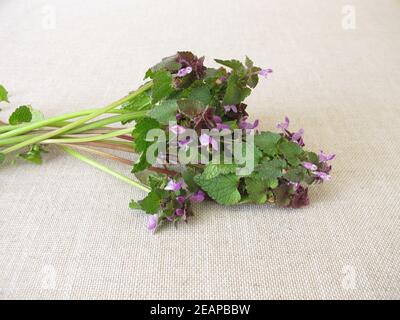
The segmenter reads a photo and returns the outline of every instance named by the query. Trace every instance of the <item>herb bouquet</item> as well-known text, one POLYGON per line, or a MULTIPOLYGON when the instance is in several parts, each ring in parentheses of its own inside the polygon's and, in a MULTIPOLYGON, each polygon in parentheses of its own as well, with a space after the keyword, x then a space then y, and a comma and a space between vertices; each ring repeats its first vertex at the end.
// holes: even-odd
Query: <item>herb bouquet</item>
MULTIPOLYGON (((0 122, 0 163, 19 158, 38 164, 42 164, 42 154, 49 151, 48 146, 56 145, 68 154, 147 192, 147 196, 141 201, 131 201, 130 208, 142 210, 149 214, 148 229, 155 232, 163 223, 185 221, 192 215, 192 204, 210 198, 223 206, 248 203, 267 204, 297 208, 309 204, 308 185, 329 180, 331 167, 327 162, 335 157, 322 151, 318 154, 304 150, 303 129, 293 132, 289 130, 289 121, 287 117, 276 126, 280 132, 258 131, 259 120, 248 121, 247 105, 243 102, 257 85, 260 76, 267 77, 273 70, 259 68, 247 57, 244 63, 236 60, 214 60, 222 66, 217 69, 203 66, 204 58, 199 58, 190 52, 180 52, 165 59, 148 70, 145 76, 147 82, 135 91, 103 108, 84 110, 45 119, 41 112, 29 106, 19 106, 6 123, 0 122), (91 154, 131 165, 135 179, 122 175, 86 155, 91 154), (135 163, 120 156, 121 152, 136 153, 139 159, 135 163), (120 123, 123 127, 113 125, 120 123)), ((7 101, 7 90, 0 84, 0 101, 7 101)))

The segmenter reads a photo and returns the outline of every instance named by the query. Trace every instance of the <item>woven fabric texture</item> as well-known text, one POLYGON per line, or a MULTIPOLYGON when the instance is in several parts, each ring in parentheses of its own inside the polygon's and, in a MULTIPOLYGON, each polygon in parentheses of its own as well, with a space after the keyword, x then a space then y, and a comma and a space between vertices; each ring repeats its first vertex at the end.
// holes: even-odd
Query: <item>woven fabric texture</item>
MULTIPOLYGON (((281 299, 367 299, 400 298, 400 64, 400 2, 393 0, 357 0, 349 1, 287 0, 155 1, 1 0, 0 8, 0 82, 9 89, 11 104, 1 104, 0 118, 5 119, 16 106, 31 104, 49 116, 82 109, 102 106, 119 98, 139 85, 147 67, 178 50, 190 50, 207 57, 206 64, 214 65, 212 58, 243 58, 247 54, 259 65, 273 69, 274 73, 261 82, 247 102, 252 119, 260 118, 262 129, 272 129, 286 115, 290 116, 292 128, 304 128, 307 148, 337 153, 331 182, 311 188, 311 205, 299 210, 247 205, 229 208, 208 202, 195 207, 196 217, 176 229, 171 226, 152 236, 146 229, 146 215, 128 209, 129 200, 144 197, 143 193, 57 150, 48 156, 41 168, 23 162, 0 170, 0 299, 281 299)), ((109 163, 120 171, 129 174, 129 167, 109 163)))

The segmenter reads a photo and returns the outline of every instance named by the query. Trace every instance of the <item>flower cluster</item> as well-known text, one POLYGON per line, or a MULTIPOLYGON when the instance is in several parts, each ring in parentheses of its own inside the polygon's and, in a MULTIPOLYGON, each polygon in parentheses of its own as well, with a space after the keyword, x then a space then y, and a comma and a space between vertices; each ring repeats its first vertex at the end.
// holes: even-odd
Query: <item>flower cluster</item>
POLYGON ((204 58, 199 58, 188 52, 178 52, 176 55, 166 58, 147 72, 146 76, 155 81, 150 96, 154 105, 148 117, 137 121, 133 134, 135 149, 142 154, 132 170, 141 181, 150 186, 152 190, 144 200, 130 203, 132 208, 141 209, 150 214, 148 229, 154 231, 164 223, 184 221, 192 214, 192 204, 208 198, 224 205, 232 205, 242 203, 272 203, 282 206, 297 208, 309 204, 308 185, 329 180, 331 167, 328 163, 334 156, 321 151, 319 155, 304 150, 303 129, 293 132, 289 131, 289 118, 285 117, 284 121, 276 126, 282 133, 259 132, 259 120, 250 121, 247 111, 247 105, 243 102, 257 84, 260 76, 267 77, 273 70, 256 67, 248 57, 244 64, 236 60, 215 60, 223 66, 217 69, 204 67, 204 58), (160 129, 165 132, 164 142, 167 148, 158 154, 157 161, 151 161, 145 156, 151 144, 146 142, 142 133, 153 129, 160 129), (239 131, 244 134, 238 139, 246 143, 254 139, 250 154, 246 161, 252 161, 253 170, 244 173, 239 171, 247 164, 238 162, 239 156, 233 152, 232 145, 236 138, 233 131, 239 131), (193 148, 203 152, 196 158, 197 162, 183 163, 172 151, 174 147, 173 140, 177 140, 177 149, 189 153, 193 148), (142 173, 156 166, 160 166, 169 171, 165 174, 152 174, 150 180, 143 180, 142 173), (221 161, 217 163, 208 160, 215 156, 221 161), (227 154, 231 156, 232 162, 224 162, 227 154), (231 139, 231 144, 227 143, 227 137, 231 139), (188 133, 195 132, 194 136, 188 133))
MULTIPOLYGON (((209 199, 226 206, 246 203, 273 204, 284 207, 298 208, 309 204, 308 186, 330 180, 331 167, 330 162, 336 156, 322 151, 318 154, 305 149, 304 129, 289 131, 289 117, 277 125, 279 132, 261 131, 259 120, 250 118, 245 100, 257 85, 260 77, 268 78, 272 69, 257 67, 247 56, 244 63, 237 60, 215 60, 221 67, 213 68, 204 66, 204 57, 198 57, 190 52, 180 52, 165 58, 145 73, 146 83, 125 97, 100 109, 85 110, 51 118, 45 119, 42 113, 28 105, 17 108, 6 123, 0 121, 0 165, 12 156, 38 164, 42 163, 42 154, 48 144, 58 145, 64 152, 149 193, 142 201, 131 201, 130 208, 142 210, 149 214, 148 229, 153 232, 166 223, 176 224, 192 215, 193 204, 209 199), (77 151, 87 152, 126 164, 133 165, 130 160, 105 152, 104 149, 133 152, 139 155, 131 170, 138 180, 133 180, 85 156, 77 151), (106 126, 120 122, 125 125, 135 121, 134 128, 117 128, 106 126), (100 120, 90 121, 101 116, 100 120), (74 121, 65 121, 80 118, 74 121)), ((7 91, 0 84, 0 102, 8 102, 7 91)))

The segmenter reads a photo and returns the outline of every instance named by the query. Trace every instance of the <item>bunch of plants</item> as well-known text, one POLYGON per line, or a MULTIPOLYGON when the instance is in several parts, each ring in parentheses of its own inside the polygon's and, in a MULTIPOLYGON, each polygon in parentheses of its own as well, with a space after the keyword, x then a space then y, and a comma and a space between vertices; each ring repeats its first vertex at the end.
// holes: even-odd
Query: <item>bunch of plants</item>
MULTIPOLYGON (((130 208, 143 211, 149 215, 148 229, 154 232, 164 224, 185 221, 193 214, 193 204, 207 200, 214 201, 225 206, 253 203, 298 208, 309 204, 308 186, 321 183, 330 179, 331 166, 328 162, 335 157, 322 151, 316 153, 305 149, 303 129, 291 131, 287 117, 274 128, 276 132, 261 130, 258 119, 251 120, 245 100, 257 85, 260 78, 267 78, 273 70, 257 67, 247 56, 245 61, 214 59, 220 67, 214 68, 204 66, 204 57, 200 58, 190 52, 179 52, 172 56, 165 58, 146 72, 144 84, 124 97, 102 108, 84 110, 48 118, 29 105, 20 106, 9 116, 8 123, 0 121, 0 164, 13 163, 25 160, 41 165, 43 156, 57 147, 72 156, 146 192, 145 199, 130 202, 130 208), (132 166, 132 175, 127 176, 102 164, 99 158, 106 158, 132 166), (135 153, 138 159, 133 162, 123 153, 135 153)), ((0 86, 0 101, 8 102, 8 94, 4 86, 0 86)))

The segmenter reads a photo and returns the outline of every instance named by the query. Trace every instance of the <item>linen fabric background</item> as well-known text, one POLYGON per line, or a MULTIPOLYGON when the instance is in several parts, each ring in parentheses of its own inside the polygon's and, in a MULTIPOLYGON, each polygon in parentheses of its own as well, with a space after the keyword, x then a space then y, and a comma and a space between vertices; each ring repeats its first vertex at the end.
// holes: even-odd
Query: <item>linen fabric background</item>
MULTIPOLYGON (((212 58, 244 58, 247 53, 258 65, 275 70, 267 79, 262 81, 247 101, 252 119, 260 118, 262 130, 274 130, 277 122, 289 115, 292 129, 304 128, 307 148, 336 153, 331 182, 311 188, 310 207, 298 210, 251 205, 224 207, 211 203, 196 205, 196 216, 176 229, 169 225, 153 236, 146 230, 147 215, 128 209, 129 200, 142 198, 145 194, 57 150, 52 150, 41 167, 19 162, 17 166, 5 166, 0 173, 0 299, 215 299, 333 299, 400 299, 400 199, 400 142, 400 0, 302 1, 275 0, 173 1, 149 0, 145 1, 103 0, 80 1, 2 0, 0 4, 0 82, 9 89, 11 104, 1 104, 3 121, 19 105, 30 104, 48 117, 85 108, 101 107, 121 97, 139 85, 147 68, 177 50, 191 50, 199 55, 206 55, 206 65, 216 66, 212 58)), ((128 175, 129 167, 107 163, 128 175)))

